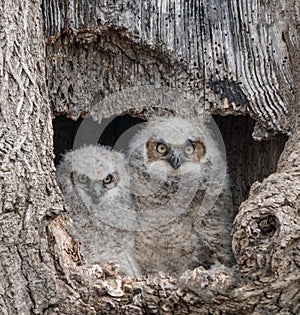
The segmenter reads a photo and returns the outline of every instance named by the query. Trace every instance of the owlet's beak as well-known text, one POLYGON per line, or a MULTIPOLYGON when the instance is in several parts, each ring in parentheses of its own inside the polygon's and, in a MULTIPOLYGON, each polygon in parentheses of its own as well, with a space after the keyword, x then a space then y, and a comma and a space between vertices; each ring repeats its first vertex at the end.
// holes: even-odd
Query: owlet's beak
POLYGON ((179 154, 175 152, 172 152, 172 155, 169 162, 172 167, 176 170, 181 166, 181 160, 179 154))
POLYGON ((94 203, 98 204, 100 201, 101 197, 103 193, 103 191, 102 184, 101 186, 98 182, 93 184, 95 185, 92 188, 92 193, 91 195, 94 203))

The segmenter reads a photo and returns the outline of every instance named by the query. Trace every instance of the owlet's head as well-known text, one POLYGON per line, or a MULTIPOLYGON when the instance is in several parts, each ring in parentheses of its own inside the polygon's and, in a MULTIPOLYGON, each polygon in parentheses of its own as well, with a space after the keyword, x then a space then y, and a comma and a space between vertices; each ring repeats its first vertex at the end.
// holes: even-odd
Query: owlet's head
POLYGON ((189 121, 179 117, 157 117, 156 119, 149 121, 141 131, 134 138, 131 142, 129 160, 130 166, 143 169, 143 172, 148 172, 152 177, 162 181, 167 181, 179 179, 183 180, 200 176, 204 177, 206 173, 213 156, 217 149, 208 131, 204 125, 196 126, 189 121))
POLYGON ((102 146, 96 146, 90 145, 81 147, 66 154, 63 159, 57 170, 57 178, 63 192, 67 200, 73 197, 80 196, 83 201, 85 202, 97 204, 103 200, 114 199, 117 194, 122 190, 129 190, 129 179, 125 167, 124 157, 121 153, 112 151, 102 146))

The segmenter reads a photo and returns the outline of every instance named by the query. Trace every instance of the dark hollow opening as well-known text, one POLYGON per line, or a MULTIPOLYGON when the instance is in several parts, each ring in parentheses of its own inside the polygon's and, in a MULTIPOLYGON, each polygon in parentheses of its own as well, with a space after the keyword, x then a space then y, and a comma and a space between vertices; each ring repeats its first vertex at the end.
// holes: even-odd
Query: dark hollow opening
POLYGON ((243 201, 247 199, 252 184, 256 181, 261 181, 269 175, 276 171, 278 161, 288 137, 281 134, 277 135, 271 140, 258 142, 253 140, 252 134, 255 123, 255 121, 248 116, 213 116, 222 134, 226 149, 228 167, 230 175, 232 188, 233 200, 236 210, 243 201))
MULTIPOLYGON (((251 185, 256 181, 261 181, 270 174, 276 171, 277 162, 287 140, 287 136, 279 135, 268 141, 257 142, 252 139, 252 134, 255 121, 248 116, 214 116, 215 121, 218 126, 223 137, 227 155, 228 169, 230 174, 234 205, 236 210, 241 203, 247 199, 251 185)), ((63 153, 73 149, 74 141, 78 131, 84 119, 81 118, 76 121, 69 119, 64 115, 60 115, 53 120, 54 132, 54 142, 55 164, 58 164, 63 153)), ((114 146, 116 142, 125 131, 143 122, 140 118, 125 115, 116 117, 108 123, 98 139, 98 143, 108 146, 114 146)), ((85 131, 89 134, 89 129, 85 131)))

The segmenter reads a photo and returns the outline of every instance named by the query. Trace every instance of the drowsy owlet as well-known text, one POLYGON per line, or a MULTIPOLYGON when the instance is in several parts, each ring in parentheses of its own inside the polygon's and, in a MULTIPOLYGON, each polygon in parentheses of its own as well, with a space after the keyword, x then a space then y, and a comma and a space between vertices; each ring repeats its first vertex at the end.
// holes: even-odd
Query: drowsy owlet
POLYGON ((104 264, 111 260, 116 260, 120 265, 121 271, 131 276, 138 274, 138 268, 136 263, 132 256, 132 250, 134 242, 133 230, 135 229, 136 217, 134 208, 129 190, 129 178, 125 166, 124 157, 121 153, 112 151, 104 147, 91 145, 81 147, 64 155, 64 157, 57 169, 57 179, 63 193, 66 201, 69 205, 69 214, 73 221, 73 227, 71 231, 75 237, 79 239, 82 243, 82 252, 84 256, 89 263, 95 263, 104 264))
POLYGON ((148 122, 142 130, 131 140, 128 158, 131 178, 131 188, 137 208, 137 212, 139 231, 136 236, 135 255, 138 263, 144 273, 156 273, 160 271, 169 274, 178 275, 188 269, 192 269, 201 265, 207 268, 216 263, 231 264, 232 260, 230 231, 232 222, 232 214, 231 196, 226 168, 226 162, 210 129, 203 124, 196 126, 183 118, 175 117, 158 117, 148 122))

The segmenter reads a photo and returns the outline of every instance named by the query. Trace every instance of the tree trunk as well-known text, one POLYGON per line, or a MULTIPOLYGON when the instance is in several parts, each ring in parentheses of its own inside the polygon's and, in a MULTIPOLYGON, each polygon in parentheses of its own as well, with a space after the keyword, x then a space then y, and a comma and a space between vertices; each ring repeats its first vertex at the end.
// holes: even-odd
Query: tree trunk
MULTIPOLYGON (((73 1, 44 0, 42 8, 37 0, 8 1, 0 0, 1 40, 0 55, 1 97, 0 108, 0 161, 1 261, 0 296, 1 314, 243 314, 299 314, 299 265, 300 138, 299 105, 300 94, 299 7, 298 1, 257 2, 253 0, 225 1, 214 0, 208 4, 201 1, 158 1, 140 2, 79 0, 73 1), (105 103, 104 98, 129 87, 151 85, 157 90, 167 87, 196 96, 197 104, 184 103, 182 110, 225 115, 249 115, 257 121, 253 136, 257 139, 269 138, 276 133, 287 133, 289 137, 275 172, 263 180, 252 185, 249 198, 240 205, 233 227, 233 249, 237 263, 233 268, 221 267, 209 271, 201 267, 187 272, 178 280, 164 275, 153 278, 122 279, 115 265, 90 266, 81 261, 78 242, 67 231, 68 221, 61 195, 55 180, 51 110, 56 116, 64 114, 73 119, 84 117, 95 109, 95 104, 107 104, 94 114, 99 121, 114 114, 130 114, 145 120, 156 107, 150 103, 133 111, 120 105, 117 93, 112 103, 105 103)), ((274 170, 276 160, 271 153, 267 162, 261 162, 261 167, 269 167, 269 173, 274 170)), ((244 192, 236 197, 239 201, 245 198, 244 192)), ((68 130, 71 135, 74 131, 73 124, 68 130)), ((242 184, 240 178, 236 183, 236 188, 242 184)), ((140 94, 148 91, 140 87, 140 94)))
POLYGON ((1 214, 1 278, 0 282, 1 294, 1 314, 29 314, 34 312, 40 314, 57 300, 56 277, 56 271, 54 265, 54 257, 50 250, 47 234, 47 226, 52 218, 63 210, 60 194, 54 179, 53 150, 51 119, 51 111, 46 87, 45 68, 45 51, 42 13, 37 2, 31 1, 1 1, 0 17, 1 23, 0 73, 1 77, 1 107, 0 152, 1 200, 0 204, 1 214))

